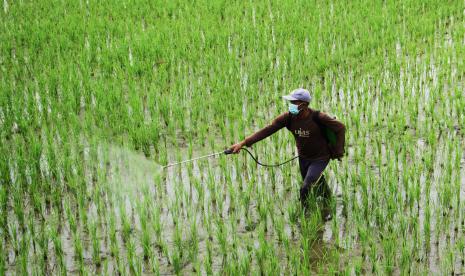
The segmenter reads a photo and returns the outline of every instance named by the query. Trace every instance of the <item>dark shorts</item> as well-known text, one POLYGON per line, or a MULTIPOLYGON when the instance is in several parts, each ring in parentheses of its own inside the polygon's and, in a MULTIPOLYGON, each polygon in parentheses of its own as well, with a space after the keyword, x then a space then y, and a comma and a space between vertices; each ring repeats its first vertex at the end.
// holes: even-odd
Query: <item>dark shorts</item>
POLYGON ((330 160, 329 159, 325 160, 320 160, 312 161, 299 158, 299 162, 300 170, 304 184, 305 186, 310 185, 316 181, 320 176, 324 170, 327 166, 330 160))

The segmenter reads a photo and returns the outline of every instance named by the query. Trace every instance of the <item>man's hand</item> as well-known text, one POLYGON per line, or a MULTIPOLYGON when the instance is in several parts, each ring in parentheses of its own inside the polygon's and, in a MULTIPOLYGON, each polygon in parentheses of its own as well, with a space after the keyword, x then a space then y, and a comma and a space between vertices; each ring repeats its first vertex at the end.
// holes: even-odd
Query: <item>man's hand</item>
POLYGON ((341 159, 345 154, 344 150, 340 151, 336 151, 334 147, 335 146, 329 145, 329 147, 331 159, 342 161, 341 159))
POLYGON ((246 141, 242 141, 240 142, 235 144, 230 147, 229 149, 233 151, 231 152, 236 154, 239 153, 240 150, 243 146, 244 148, 245 142, 246 141))
POLYGON ((336 159, 341 162, 343 160, 341 159, 344 155, 344 153, 338 153, 334 155, 333 158, 336 159))

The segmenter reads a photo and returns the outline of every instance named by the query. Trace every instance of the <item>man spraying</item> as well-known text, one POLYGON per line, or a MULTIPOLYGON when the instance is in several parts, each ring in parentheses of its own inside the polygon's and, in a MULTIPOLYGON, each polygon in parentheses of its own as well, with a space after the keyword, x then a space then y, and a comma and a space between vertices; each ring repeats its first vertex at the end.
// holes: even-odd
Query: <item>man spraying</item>
MULTIPOLYGON (((295 90, 289 95, 283 96, 284 99, 289 101, 289 111, 281 114, 273 120, 270 124, 249 136, 242 141, 231 146, 230 149, 233 153, 238 153, 243 146, 250 147, 255 143, 271 135, 284 127, 291 131, 295 139, 298 152, 300 171, 303 179, 303 183, 300 189, 300 201, 304 210, 307 206, 307 200, 310 193, 314 193, 315 197, 322 197, 326 203, 331 199, 331 191, 322 174, 331 159, 340 159, 344 154, 345 130, 345 125, 339 121, 322 112, 309 108, 309 103, 311 99, 309 91, 301 88, 295 90), (335 140, 330 143, 327 134, 328 130, 332 133, 335 140)), ((331 215, 329 213, 322 215, 325 220, 331 219, 331 215)))

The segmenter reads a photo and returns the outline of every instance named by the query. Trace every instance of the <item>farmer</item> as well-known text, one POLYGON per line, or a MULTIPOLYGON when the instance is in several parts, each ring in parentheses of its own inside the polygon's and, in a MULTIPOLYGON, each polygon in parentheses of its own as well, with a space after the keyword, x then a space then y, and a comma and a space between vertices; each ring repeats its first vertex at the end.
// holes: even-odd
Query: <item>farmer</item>
MULTIPOLYGON (((306 209, 309 193, 313 193, 317 197, 321 197, 325 203, 329 203, 331 196, 331 191, 322 174, 331 159, 340 159, 344 154, 344 145, 345 125, 339 121, 322 112, 317 112, 309 107, 309 103, 311 99, 310 92, 302 87, 291 92, 290 95, 283 96, 284 99, 289 101, 289 112, 285 112, 278 116, 267 126, 247 137, 242 141, 231 146, 230 149, 234 153, 238 153, 243 146, 250 147, 255 143, 269 136, 284 127, 291 131, 295 139, 299 157, 299 161, 300 171, 303 179, 303 183, 300 189, 300 199, 303 209, 306 209), (331 146, 324 137, 322 132, 318 123, 325 126, 331 130, 336 134, 337 141, 335 146, 331 146)), ((327 220, 332 218, 330 214, 327 210, 323 214, 323 219, 327 220)))

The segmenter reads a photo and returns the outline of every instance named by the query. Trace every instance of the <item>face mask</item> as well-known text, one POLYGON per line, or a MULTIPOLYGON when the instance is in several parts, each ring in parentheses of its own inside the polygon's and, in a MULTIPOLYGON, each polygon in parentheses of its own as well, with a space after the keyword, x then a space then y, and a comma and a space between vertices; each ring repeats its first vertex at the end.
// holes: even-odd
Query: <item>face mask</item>
POLYGON ((298 105, 297 105, 290 103, 289 104, 289 112, 294 115, 297 115, 299 112, 298 105))

